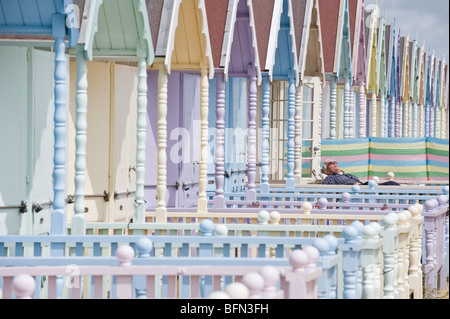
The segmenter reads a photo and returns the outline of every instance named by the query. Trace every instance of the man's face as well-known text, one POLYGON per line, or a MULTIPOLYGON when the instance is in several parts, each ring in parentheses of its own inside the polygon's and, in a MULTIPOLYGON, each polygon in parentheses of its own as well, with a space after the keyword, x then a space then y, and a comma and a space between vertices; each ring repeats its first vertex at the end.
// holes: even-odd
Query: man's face
POLYGON ((336 162, 330 162, 327 167, 326 173, 329 175, 332 174, 336 173, 338 174, 340 173, 340 169, 338 163, 336 162))

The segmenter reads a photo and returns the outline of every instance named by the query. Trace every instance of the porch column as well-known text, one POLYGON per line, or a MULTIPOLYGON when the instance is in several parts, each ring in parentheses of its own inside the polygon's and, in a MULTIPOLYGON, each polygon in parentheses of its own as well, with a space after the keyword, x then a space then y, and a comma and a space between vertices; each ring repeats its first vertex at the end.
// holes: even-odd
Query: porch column
POLYGON ((350 92, 350 84, 349 79, 345 79, 344 90, 344 139, 346 139, 350 138, 350 115, 349 111, 350 107, 350 97, 351 99, 350 92))
POLYGON ((295 140, 294 161, 295 161, 294 176, 295 184, 300 184, 302 177, 302 99, 303 87, 301 83, 296 90, 295 114, 295 137, 294 142, 295 140))
POLYGON ((294 156, 295 142, 295 114, 296 98, 295 77, 292 73, 289 77, 288 102, 288 139, 287 162, 287 171, 286 188, 292 188, 295 186, 294 175, 295 160, 294 156))
POLYGON ((385 135, 387 122, 386 119, 386 109, 385 96, 383 92, 381 92, 380 95, 380 137, 386 137, 386 133, 385 135))
POLYGON ((247 171, 248 189, 246 195, 247 200, 256 201, 256 187, 255 183, 256 175, 256 137, 257 133, 256 126, 257 100, 257 87, 256 80, 257 82, 256 71, 254 68, 250 68, 248 72, 249 87, 248 88, 248 138, 247 161, 247 171))
POLYGON ((365 84, 363 81, 361 84, 360 82, 359 93, 359 138, 366 137, 366 103, 365 88, 365 84))
POLYGON ((53 210, 51 216, 51 224, 50 235, 64 235, 66 232, 66 217, 65 213, 66 199, 66 141, 66 67, 65 52, 66 46, 64 40, 66 35, 65 30, 65 15, 57 14, 52 15, 52 34, 55 40, 54 46, 55 50, 54 93, 54 103, 55 107, 54 114, 54 156, 53 161, 54 165, 53 176, 53 189, 54 193, 53 206, 53 210))
POLYGON ((390 100, 390 105, 388 123, 389 123, 388 132, 388 137, 395 137, 395 96, 393 95, 391 95, 390 100))
POLYGON ((332 140, 336 139, 336 116, 337 96, 337 80, 335 76, 332 76, 331 80, 330 89, 330 131, 329 135, 332 140))
POLYGON ((72 223, 71 234, 76 235, 82 235, 86 234, 86 229, 84 212, 85 208, 85 182, 86 158, 87 126, 87 104, 88 100, 87 91, 88 84, 87 77, 87 63, 84 50, 82 45, 79 45, 77 53, 77 71, 76 94, 76 119, 75 124, 76 134, 75 141, 76 145, 75 158, 75 182, 74 205, 74 215, 72 218, 72 223))
POLYGON ((354 138, 354 128, 355 104, 355 95, 354 88, 351 84, 350 89, 350 96, 349 115, 349 122, 350 120, 349 129, 349 138, 354 138))
POLYGON ((404 117, 403 124, 404 122, 403 131, 403 137, 408 138, 406 137, 410 137, 409 134, 409 124, 410 112, 409 107, 410 105, 408 100, 405 100, 404 107, 404 117))
POLYGON ((223 74, 217 74, 216 79, 216 131, 215 170, 215 180, 216 188, 214 200, 214 207, 220 208, 224 208, 224 168, 225 160, 224 156, 225 128, 225 83, 223 74))
POLYGON ((156 222, 167 222, 166 194, 167 188, 167 122, 168 80, 167 71, 164 63, 159 63, 158 80, 158 86, 157 109, 158 118, 157 127, 157 147, 158 151, 157 158, 157 203, 155 212, 156 218, 156 222))
POLYGON ((206 193, 207 181, 208 157, 208 124, 209 92, 209 88, 208 71, 206 67, 202 65, 201 72, 201 97, 200 106, 201 128, 201 148, 200 161, 199 184, 199 197, 197 201, 197 213, 207 213, 207 197, 206 193))
POLYGON ((396 101, 395 108, 395 137, 397 137, 397 138, 401 137, 400 130, 400 115, 401 103, 400 101, 396 101))
POLYGON ((270 108, 270 87, 269 76, 266 72, 262 76, 262 125, 261 158, 261 174, 260 193, 268 193, 270 188, 269 183, 269 166, 270 148, 269 144, 270 132, 270 122, 269 118, 270 108))
POLYGON ((371 107, 371 135, 372 137, 376 137, 377 135, 377 92, 372 92, 371 107))
POLYGON ((138 63, 138 80, 137 89, 138 93, 137 102, 137 132, 136 169, 136 188, 134 210, 134 223, 145 223, 145 210, 144 187, 145 171, 146 153, 145 155, 146 147, 146 132, 147 110, 147 64, 144 56, 140 55, 138 63))

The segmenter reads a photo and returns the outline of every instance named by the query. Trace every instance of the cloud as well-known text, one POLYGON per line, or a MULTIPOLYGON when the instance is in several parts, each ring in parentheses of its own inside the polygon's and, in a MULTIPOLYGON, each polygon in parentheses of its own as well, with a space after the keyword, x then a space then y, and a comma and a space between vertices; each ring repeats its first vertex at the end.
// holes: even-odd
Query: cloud
MULTIPOLYGON (((428 1, 418 0, 378 0, 381 15, 386 16, 386 23, 392 24, 395 17, 396 30, 401 30, 401 36, 406 36, 410 31, 410 40, 417 40, 420 46, 425 39, 425 48, 430 54, 433 50, 439 58, 443 58, 445 53, 446 61, 449 61, 449 0, 432 0, 428 1)), ((376 4, 376 0, 365 0, 365 7, 376 4)))

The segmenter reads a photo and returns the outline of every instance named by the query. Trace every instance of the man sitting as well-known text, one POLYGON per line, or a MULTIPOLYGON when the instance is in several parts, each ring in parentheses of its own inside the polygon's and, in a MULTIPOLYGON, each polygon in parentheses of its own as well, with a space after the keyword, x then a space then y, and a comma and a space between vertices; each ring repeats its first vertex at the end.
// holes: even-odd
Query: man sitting
MULTIPOLYGON (((333 160, 326 160, 323 164, 321 172, 327 175, 329 175, 323 180, 323 184, 336 185, 367 185, 369 182, 362 183, 356 176, 349 174, 343 172, 339 167, 338 163, 333 160)), ((387 181, 378 185, 390 185, 399 186, 401 185, 393 181, 387 181)))

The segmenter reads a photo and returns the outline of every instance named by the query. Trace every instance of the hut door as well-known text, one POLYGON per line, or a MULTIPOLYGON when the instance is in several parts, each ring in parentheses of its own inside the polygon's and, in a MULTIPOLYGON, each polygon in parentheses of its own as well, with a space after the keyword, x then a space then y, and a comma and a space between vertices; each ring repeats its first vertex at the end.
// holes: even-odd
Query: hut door
POLYGON ((225 155, 225 170, 230 178, 226 178, 225 187, 226 192, 244 192, 246 188, 246 138, 247 116, 247 78, 229 78, 228 96, 229 96, 228 102, 226 116, 225 155))
MULTIPOLYGON (((133 204, 135 187, 136 137, 137 77, 137 68, 126 65, 120 65, 110 62, 87 62, 88 84, 87 129, 85 199, 85 215, 87 221, 127 221, 133 214, 133 204)), ((69 154, 75 154, 76 86, 76 61, 71 61, 70 67, 71 83, 70 95, 71 99, 70 109, 69 154)), ((74 192, 74 166, 75 156, 68 156, 68 193, 73 196, 74 192)), ((69 215, 73 214, 73 205, 69 205, 69 215)))
POLYGON ((312 170, 315 170, 316 174, 320 171, 320 148, 321 144, 320 129, 320 112, 321 106, 320 104, 321 88, 320 80, 316 77, 305 77, 302 90, 303 90, 302 99, 303 97, 302 106, 302 183, 307 183, 315 180, 312 174, 312 170))
POLYGON ((184 128, 189 135, 189 139, 184 139, 184 143, 181 165, 181 178, 179 192, 179 199, 180 207, 191 207, 196 206, 198 197, 199 189, 198 180, 199 182, 200 143, 200 76, 196 75, 182 74, 182 113, 180 126, 184 128))
POLYGON ((111 110, 113 110, 111 117, 112 128, 110 130, 111 139, 110 148, 111 155, 110 160, 111 173, 110 180, 110 198, 114 221, 128 221, 133 215, 136 184, 135 164, 136 162, 136 140, 137 102, 137 68, 119 64, 114 64, 113 80, 114 90, 112 95, 114 99, 111 104, 111 110))

